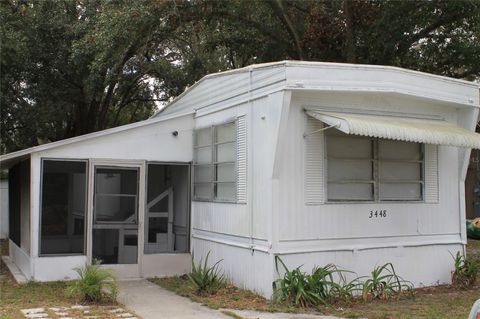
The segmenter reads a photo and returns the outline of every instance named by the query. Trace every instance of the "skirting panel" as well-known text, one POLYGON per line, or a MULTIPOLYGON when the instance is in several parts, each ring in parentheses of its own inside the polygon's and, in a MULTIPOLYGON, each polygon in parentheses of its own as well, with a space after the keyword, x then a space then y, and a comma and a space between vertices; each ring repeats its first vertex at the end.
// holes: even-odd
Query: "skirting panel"
POLYGON ((219 264, 219 268, 223 271, 226 277, 235 285, 241 288, 252 290, 268 298, 272 296, 272 282, 274 279, 274 265, 272 256, 268 253, 257 251, 246 248, 236 247, 216 242, 209 241, 197 238, 192 239, 192 250, 196 263, 201 259, 205 260, 205 256, 210 252, 208 264, 212 265, 219 260, 223 260, 219 264))
POLYGON ((455 255, 457 251, 462 251, 463 248, 461 244, 453 244, 449 245, 443 245, 408 247, 385 248, 357 251, 335 251, 281 255, 282 259, 290 269, 303 265, 301 269, 309 273, 314 266, 324 266, 328 264, 334 264, 343 269, 353 271, 356 273, 348 276, 351 279, 357 276, 369 276, 375 266, 380 266, 386 263, 391 262, 394 266, 396 273, 404 279, 413 283, 415 287, 429 286, 441 284, 447 284, 451 282, 451 272, 454 268, 452 255, 455 255))

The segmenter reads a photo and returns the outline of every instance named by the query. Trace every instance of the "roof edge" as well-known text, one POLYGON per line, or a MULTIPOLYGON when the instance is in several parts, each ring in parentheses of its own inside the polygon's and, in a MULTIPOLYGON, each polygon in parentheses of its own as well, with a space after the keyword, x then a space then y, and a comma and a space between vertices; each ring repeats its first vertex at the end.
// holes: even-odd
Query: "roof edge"
POLYGON ((283 66, 287 67, 291 66, 296 67, 302 66, 323 67, 338 67, 358 69, 380 69, 393 71, 438 79, 446 82, 471 86, 480 89, 480 83, 439 75, 409 69, 396 66, 380 65, 362 64, 327 62, 315 61, 289 60, 285 60, 281 61, 255 64, 240 68, 208 74, 197 81, 191 86, 186 88, 181 94, 177 96, 164 107, 149 118, 155 118, 157 117, 168 108, 172 106, 197 86, 201 83, 211 78, 239 73, 248 72, 258 69, 283 66))
POLYGON ((0 156, 0 167, 2 162, 31 154, 37 152, 43 151, 66 145, 84 141, 91 139, 121 132, 140 127, 154 124, 180 117, 188 116, 193 114, 193 112, 183 112, 183 113, 167 115, 161 117, 151 118, 133 123, 115 127, 99 131, 77 136, 70 138, 57 141, 36 146, 14 152, 5 154, 0 156))

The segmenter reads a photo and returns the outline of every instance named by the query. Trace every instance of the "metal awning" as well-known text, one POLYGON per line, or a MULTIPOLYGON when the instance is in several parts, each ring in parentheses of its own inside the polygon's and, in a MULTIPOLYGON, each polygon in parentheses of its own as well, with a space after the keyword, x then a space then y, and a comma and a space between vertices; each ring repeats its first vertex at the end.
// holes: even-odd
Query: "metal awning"
POLYGON ((363 115, 357 114, 327 112, 307 110, 308 115, 333 127, 347 134, 366 136, 397 140, 429 144, 454 146, 458 147, 480 149, 480 134, 479 134, 443 120, 422 119, 392 116, 363 115))

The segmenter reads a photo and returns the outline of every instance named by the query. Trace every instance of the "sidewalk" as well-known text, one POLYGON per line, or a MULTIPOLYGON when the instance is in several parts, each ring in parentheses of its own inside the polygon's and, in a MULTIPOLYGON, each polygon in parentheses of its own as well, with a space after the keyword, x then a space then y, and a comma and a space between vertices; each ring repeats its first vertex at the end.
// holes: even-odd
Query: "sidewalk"
POLYGON ((146 280, 136 280, 132 281, 122 281, 118 282, 119 288, 118 301, 124 304, 125 307, 133 311, 144 319, 212 319, 232 319, 232 317, 225 315, 219 311, 210 309, 193 302, 186 298, 179 296, 156 285, 146 280))
POLYGON ((146 280, 134 280, 130 281, 118 281, 119 289, 118 301, 124 304, 126 308, 134 312, 145 319, 230 319, 234 318, 255 319, 342 319, 336 317, 286 313, 265 313, 253 311, 245 311, 230 309, 225 309, 228 313, 237 315, 234 317, 225 315, 219 310, 215 310, 208 308, 160 287, 146 280))

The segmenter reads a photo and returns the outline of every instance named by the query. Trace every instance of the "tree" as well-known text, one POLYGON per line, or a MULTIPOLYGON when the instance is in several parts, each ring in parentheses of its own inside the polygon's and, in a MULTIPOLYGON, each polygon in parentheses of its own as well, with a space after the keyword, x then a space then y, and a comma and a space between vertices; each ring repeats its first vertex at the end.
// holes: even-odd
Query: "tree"
POLYGON ((214 1, 210 0, 146 0, 142 1, 76 0, 43 1, 23 0, 2 0, 0 4, 1 27, 0 132, 0 149, 2 153, 145 119, 156 111, 158 103, 165 103, 206 74, 258 63, 288 59, 392 65, 470 80, 480 79, 480 2, 473 0, 396 1, 364 0, 249 0, 214 1))

